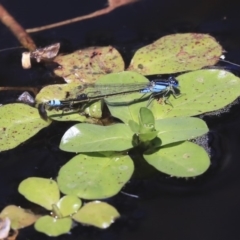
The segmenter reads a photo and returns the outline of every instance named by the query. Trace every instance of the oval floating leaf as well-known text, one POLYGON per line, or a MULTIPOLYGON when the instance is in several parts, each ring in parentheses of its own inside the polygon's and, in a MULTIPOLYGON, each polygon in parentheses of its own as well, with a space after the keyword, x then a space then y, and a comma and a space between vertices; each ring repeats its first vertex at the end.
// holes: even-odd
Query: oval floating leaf
POLYGON ((98 201, 93 201, 95 202, 90 202, 84 205, 73 217, 74 220, 83 224, 91 225, 99 228, 104 229, 108 228, 114 221, 116 218, 120 217, 120 215, 118 211, 112 206, 107 203, 98 201))
POLYGON ((79 83, 72 83, 68 84, 58 84, 50 85, 43 87, 37 95, 35 101, 38 103, 46 102, 50 100, 56 99, 61 100, 67 99, 68 95, 69 95, 68 93, 79 86, 81 84, 79 83))
POLYGON ((75 109, 59 110, 53 109, 51 110, 46 110, 47 114, 47 115, 51 120, 60 121, 74 121, 83 122, 87 121, 87 119, 85 115, 80 113, 79 109, 75 109))
POLYGON ((133 162, 129 156, 113 155, 105 155, 98 153, 93 154, 80 154, 74 157, 61 168, 58 175, 57 179, 60 190, 65 194, 75 195, 81 198, 88 199, 97 199, 110 197, 118 193, 123 186, 130 178, 133 172, 134 168, 133 162))
POLYGON ((127 124, 129 120, 132 120, 138 122, 139 109, 146 106, 149 94, 143 94, 138 92, 139 88, 138 84, 147 84, 149 83, 148 79, 141 75, 135 72, 128 71, 124 71, 124 72, 108 74, 100 78, 97 83, 99 86, 107 84, 108 85, 112 85, 112 89, 106 88, 104 94, 110 93, 110 89, 112 93, 117 92, 127 91, 135 89, 137 93, 122 94, 111 97, 105 98, 105 101, 110 111, 112 116, 120 119, 127 124))
POLYGON ((3 209, 0 215, 1 218, 5 218, 6 217, 10 219, 11 223, 11 228, 14 229, 14 230, 23 228, 29 226, 35 222, 39 217, 40 216, 36 215, 30 211, 16 206, 14 205, 9 205, 3 209))
POLYGON ((109 73, 114 72, 119 72, 124 70, 124 64, 123 60, 121 56, 117 50, 111 46, 105 47, 92 47, 80 50, 70 54, 61 56, 58 56, 53 60, 62 66, 53 72, 57 75, 64 78, 66 82, 78 82, 91 83, 96 81, 100 77, 109 73))
POLYGON ((200 70, 183 74, 177 77, 180 83, 181 96, 177 98, 170 96, 168 100, 173 105, 167 104, 159 104, 155 100, 151 105, 151 109, 156 119, 166 118, 180 116, 191 116, 198 115, 203 113, 217 110, 222 108, 235 100, 240 94, 240 79, 229 72, 222 70, 217 70, 200 70))
POLYGON ((176 34, 165 36, 156 41, 151 44, 141 48, 136 52, 134 56, 128 69, 129 70, 138 72, 144 75, 163 74, 181 72, 200 69, 205 66, 212 66, 218 62, 219 58, 222 54, 222 48, 214 38, 209 35, 205 34, 189 33, 183 34, 176 34))
POLYGON ((169 175, 179 177, 192 177, 200 175, 205 172, 208 168, 210 164, 210 160, 208 155, 205 150, 201 147, 193 143, 189 142, 183 142, 183 143, 172 145, 168 145, 155 151, 156 150, 145 152, 144 157, 146 161, 160 171, 169 175))
POLYGON ((85 113, 90 117, 99 119, 100 118, 102 117, 102 101, 96 101, 98 102, 93 102, 90 106, 85 109, 85 113))
POLYGON ((205 122, 202 120, 198 118, 188 117, 178 117, 174 118, 162 119, 156 120, 155 125, 157 131, 157 135, 161 140, 161 146, 172 143, 191 139, 195 138, 204 134, 208 132, 208 128, 205 122))
POLYGON ((123 151, 132 148, 132 138, 133 134, 129 127, 123 124, 116 124, 108 126, 103 126, 81 123, 83 124, 76 124, 66 131, 61 140, 60 149, 70 152, 87 152, 110 151, 123 151))
MULTIPOLYGON (((56 100, 54 99, 61 100, 65 100, 69 98, 75 98, 78 96, 68 96, 70 92, 71 92, 75 89, 81 85, 78 83, 71 83, 69 84, 61 84, 49 85, 41 89, 41 90, 36 97, 36 101, 38 104, 47 102, 50 100, 56 100)), ((82 122, 86 120, 86 118, 83 114, 82 116, 81 113, 80 109, 74 109, 66 108, 62 110, 53 109, 49 110, 46 109, 47 115, 50 118, 57 121, 78 121, 82 122)))
POLYGON ((65 218, 57 219, 50 216, 43 216, 36 221, 34 226, 36 230, 45 234, 49 236, 51 236, 55 237, 69 232, 71 228, 72 224, 72 222, 71 218, 65 218))
POLYGON ((11 104, 5 105, 0 107, 0 116, 5 116, 0 118, 0 151, 3 151, 11 149, 17 146, 31 137, 41 130, 43 128, 48 126, 52 122, 48 121, 45 121, 40 117, 37 109, 24 104, 17 103, 19 104, 11 104))
POLYGON ((35 177, 31 177, 26 179, 21 182, 18 188, 18 191, 26 198, 30 201, 35 203, 49 210, 53 209, 52 208, 52 204, 53 204, 57 203, 60 197, 60 194, 57 183, 54 180, 50 179, 41 178, 35 177))
POLYGON ((67 195, 63 197, 62 197, 56 204, 59 209, 61 213, 62 217, 65 217, 77 212, 79 208, 80 208, 82 204, 81 200, 77 197, 73 195, 67 195))

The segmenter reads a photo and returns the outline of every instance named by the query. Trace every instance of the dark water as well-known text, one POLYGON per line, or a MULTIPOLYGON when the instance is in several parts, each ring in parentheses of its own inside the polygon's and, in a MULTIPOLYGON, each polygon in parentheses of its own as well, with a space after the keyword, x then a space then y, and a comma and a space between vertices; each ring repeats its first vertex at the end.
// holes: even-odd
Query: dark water
MULTIPOLYGON (((201 177, 187 180, 171 178, 159 175, 146 179, 133 180, 123 191, 138 195, 140 199, 132 198, 121 194, 108 201, 116 207, 123 216, 107 230, 102 231, 91 227, 77 227, 72 230, 72 235, 61 235, 56 239, 118 239, 209 240, 236 240, 240 239, 239 225, 240 221, 240 119, 240 108, 238 104, 231 107, 229 111, 218 116, 204 116, 211 130, 209 140, 212 156, 212 164, 208 172, 201 177)), ((136 49, 153 41, 164 35, 181 32, 197 32, 208 33, 215 37, 223 46, 228 60, 240 63, 240 18, 238 1, 182 1, 142 0, 130 6, 122 7, 107 15, 58 28, 32 34, 35 41, 39 46, 43 46, 60 41, 62 45, 61 52, 68 52, 83 47, 95 45, 112 45, 119 50, 127 65, 136 49)), ((0 153, 0 209, 9 204, 14 204, 29 208, 28 202, 16 192, 19 182, 30 176, 55 177, 59 169, 72 155, 68 153, 60 152, 57 147, 62 135, 71 124, 63 123, 53 123, 50 128, 44 129, 30 140, 13 150, 0 153)), ((43 0, 39 1, 20 0, 2 0, 2 4, 11 12, 25 28, 30 28, 64 20, 88 13, 107 6, 105 1, 74 0, 70 1, 43 0)), ((43 85, 52 81, 51 71, 43 65, 38 65, 30 70, 22 70, 20 64, 21 50, 0 52, 0 86, 30 86, 43 85)), ((18 42, 5 27, 0 25, 0 48, 19 46, 18 42)), ((18 239, 24 240, 31 239, 51 239, 36 232, 30 227, 21 231, 18 239)), ((0 102, 8 102, 20 93, 0 93, 0 102)))

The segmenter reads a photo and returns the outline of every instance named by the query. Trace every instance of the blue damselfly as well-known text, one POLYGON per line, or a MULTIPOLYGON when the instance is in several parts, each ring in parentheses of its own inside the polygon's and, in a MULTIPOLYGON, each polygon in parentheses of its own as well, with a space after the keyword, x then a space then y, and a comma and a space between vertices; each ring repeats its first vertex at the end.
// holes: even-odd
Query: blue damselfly
POLYGON ((144 95, 150 92, 150 100, 158 96, 162 96, 165 100, 170 93, 176 96, 180 94, 178 81, 174 77, 170 77, 166 80, 154 80, 148 83, 139 83, 131 84, 133 83, 121 84, 94 84, 89 85, 79 86, 80 92, 76 91, 76 96, 77 97, 63 100, 56 99, 48 101, 49 102, 39 104, 39 112, 41 116, 45 119, 47 118, 46 112, 46 108, 49 109, 56 109, 73 108, 82 104, 102 99, 114 96, 127 94, 134 93, 138 92, 144 95), (82 93, 83 89, 86 93, 82 93))

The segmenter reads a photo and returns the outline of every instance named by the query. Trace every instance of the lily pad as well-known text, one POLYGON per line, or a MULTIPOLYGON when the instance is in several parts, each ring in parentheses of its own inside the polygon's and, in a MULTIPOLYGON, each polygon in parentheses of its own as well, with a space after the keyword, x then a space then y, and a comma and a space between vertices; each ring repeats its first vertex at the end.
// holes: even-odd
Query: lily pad
POLYGON ((102 101, 96 101, 98 102, 93 102, 90 106, 86 108, 84 112, 90 117, 100 119, 102 116, 102 101))
MULTIPOLYGON (((70 106, 63 109, 46 109, 47 116, 53 120, 60 121, 78 121, 82 122, 87 121, 86 114, 91 117, 96 118, 101 118, 102 114, 102 105, 99 101, 92 104, 86 104, 86 107, 81 108, 80 106, 70 106)), ((36 101, 39 103, 44 103, 50 100, 68 100, 77 98, 77 94, 82 94, 84 87, 78 83, 71 83, 69 84, 60 84, 50 85, 43 88, 36 97, 36 101), (77 93, 76 91, 77 88, 77 93)), ((74 103, 74 100, 68 104, 74 103)))
POLYGON ((36 221, 34 226, 36 230, 45 234, 49 236, 51 236, 55 237, 69 232, 71 228, 72 224, 72 222, 71 218, 65 218, 57 219, 50 216, 43 216, 36 221))
POLYGON ((35 203, 49 210, 52 210, 52 204, 53 204, 57 203, 60 198, 60 194, 57 183, 54 180, 50 179, 41 178, 35 177, 31 177, 26 179, 21 182, 18 188, 18 191, 26 198, 30 201, 35 203))
POLYGON ((77 83, 73 83, 69 84, 58 84, 50 85, 43 87, 37 95, 35 100, 37 103, 41 103, 46 102, 50 100, 56 99, 61 100, 67 99, 69 94, 68 93, 79 86, 81 84, 77 83))
POLYGON ((96 154, 80 154, 76 156, 66 163, 60 170, 57 179, 60 191, 65 194, 74 195, 84 199, 101 199, 110 197, 118 193, 123 186, 130 178, 133 172, 134 168, 133 163, 131 159, 128 155, 124 155, 106 154, 94 153, 96 154))
POLYGON ((87 121, 87 117, 83 114, 80 113, 79 109, 71 109, 61 110, 53 109, 51 110, 46 110, 48 118, 52 119, 50 120, 61 121, 70 121, 85 122, 87 121))
POLYGON ((77 212, 79 208, 80 208, 82 204, 81 200, 77 197, 72 195, 67 195, 63 197, 62 197, 56 204, 59 209, 61 213, 62 217, 65 217, 77 212))
POLYGON ((183 74, 177 77, 180 83, 181 96, 177 98, 170 96, 168 100, 172 104, 158 104, 156 100, 152 102, 151 109, 156 119, 166 118, 180 116, 191 116, 198 115, 203 113, 217 110, 222 108, 234 101, 240 94, 240 79, 231 73, 223 70, 211 69, 213 70, 200 70, 183 74))
POLYGON ((60 149, 65 151, 72 152, 87 152, 110 151, 123 151, 132 148, 132 138, 133 134, 130 128, 123 124, 116 124, 108 126, 102 126, 90 124, 80 123, 82 124, 76 124, 66 131, 61 140, 60 149))
POLYGON ((139 88, 139 83, 141 86, 149 83, 149 80, 140 74, 135 72, 127 71, 123 71, 125 72, 115 73, 109 74, 104 76, 99 79, 96 85, 100 87, 103 95, 110 92, 115 93, 132 90, 137 92, 136 93, 122 94, 110 97, 105 98, 105 101, 110 111, 112 116, 120 119, 127 124, 130 119, 138 122, 139 109, 146 106, 149 94, 143 94, 138 92, 139 88), (110 86, 104 88, 105 85, 110 86))
POLYGON ((90 202, 84 205, 73 217, 74 220, 83 224, 91 225, 99 228, 104 229, 108 228, 114 221, 116 218, 120 217, 120 215, 118 211, 112 206, 107 203, 98 201, 93 201, 95 202, 90 202))
POLYGON ((169 175, 179 177, 192 177, 200 175, 205 172, 208 168, 210 164, 210 160, 208 155, 205 150, 201 147, 193 143, 189 142, 185 142, 181 143, 175 144, 170 144, 163 147, 158 150, 152 150, 144 153, 144 157, 147 162, 153 166, 158 170, 169 175))
POLYGON ((92 83, 96 81, 100 77, 109 73, 115 72, 119 72, 124 70, 124 62, 121 56, 117 50, 111 46, 105 47, 92 47, 80 50, 70 54, 61 56, 57 56, 54 61, 61 65, 59 68, 54 71, 56 75, 64 78, 66 82, 77 82, 92 83))
POLYGON ((51 122, 49 121, 45 121, 40 117, 37 109, 24 104, 17 103, 19 104, 11 104, 5 105, 0 107, 0 115, 5 117, 1 117, 0 122, 0 151, 8 150, 13 148, 17 146, 28 139, 33 136, 43 128, 47 127, 51 122))
POLYGON ((129 70, 138 72, 144 75, 163 74, 175 73, 200 69, 205 66, 210 66, 214 65, 218 62, 219 58, 222 54, 222 48, 216 40, 211 36, 207 34, 186 33, 184 34, 176 34, 165 36, 161 38, 149 45, 143 47, 138 50, 135 54, 128 69, 129 70))
POLYGON ((0 215, 1 218, 9 218, 11 222, 11 228, 15 230, 18 229, 19 229, 32 225, 39 217, 39 215, 36 215, 30 211, 16 206, 14 205, 9 205, 3 209, 0 215))
POLYGON ((204 134, 208 132, 208 128, 205 122, 202 120, 198 118, 188 117, 178 117, 174 118, 162 119, 156 120, 155 125, 157 131, 157 135, 161 140, 161 146, 172 143, 195 138, 204 134))

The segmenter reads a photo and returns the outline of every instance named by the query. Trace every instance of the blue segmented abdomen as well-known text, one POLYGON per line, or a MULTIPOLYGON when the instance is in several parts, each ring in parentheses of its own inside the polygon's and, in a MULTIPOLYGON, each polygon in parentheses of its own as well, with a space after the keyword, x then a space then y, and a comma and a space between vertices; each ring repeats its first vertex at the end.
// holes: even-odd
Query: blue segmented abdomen
POLYGON ((139 92, 144 93, 156 93, 161 92, 161 91, 166 89, 167 87, 167 86, 155 84, 154 84, 151 86, 147 87, 139 92))
POLYGON ((57 99, 53 100, 48 101, 48 103, 47 104, 52 107, 61 106, 62 104, 60 100, 57 99))

